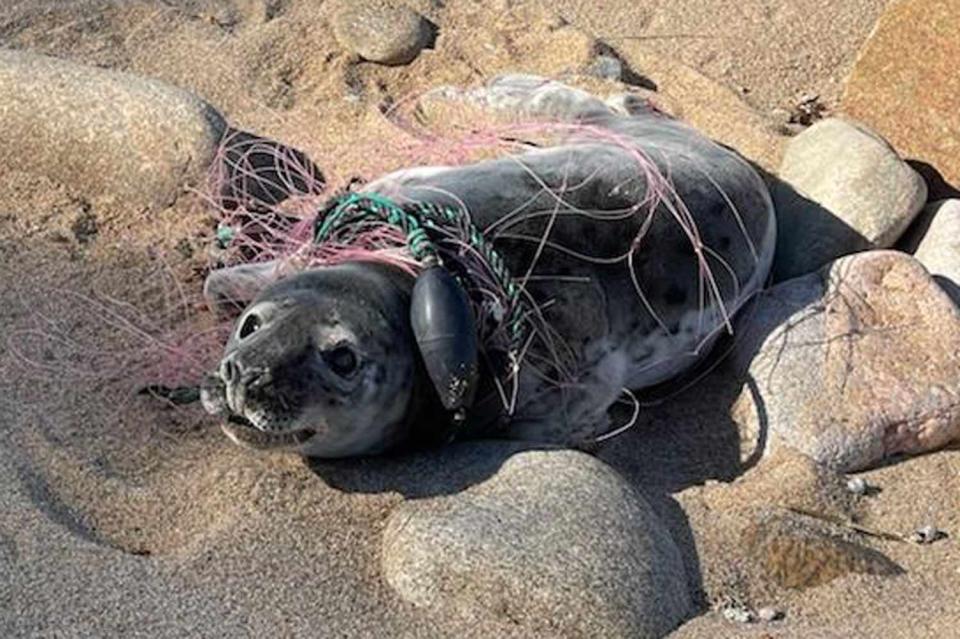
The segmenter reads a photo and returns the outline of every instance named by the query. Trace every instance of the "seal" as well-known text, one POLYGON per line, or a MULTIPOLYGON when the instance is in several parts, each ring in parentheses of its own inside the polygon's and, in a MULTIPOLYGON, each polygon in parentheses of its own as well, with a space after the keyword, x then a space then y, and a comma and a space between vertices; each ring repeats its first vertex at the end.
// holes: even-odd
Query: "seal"
POLYGON ((272 264, 248 265, 213 272, 204 286, 207 298, 251 300, 237 321, 218 368, 204 382, 201 394, 206 411, 223 417, 226 435, 244 446, 290 450, 306 456, 329 458, 377 454, 418 439, 445 441, 454 436, 498 435, 575 446, 605 438, 625 429, 611 423, 610 408, 636 391, 669 381, 701 361, 737 311, 762 286, 770 270, 776 238, 775 212, 763 179, 740 155, 642 103, 620 98, 603 101, 578 89, 533 76, 507 75, 472 90, 444 89, 447 96, 497 111, 569 124, 558 143, 461 166, 416 167, 388 174, 366 185, 361 192, 332 202, 317 218, 318 238, 362 214, 376 215, 410 234, 413 254, 431 242, 447 249, 429 254, 417 272, 365 259, 293 272, 272 264))

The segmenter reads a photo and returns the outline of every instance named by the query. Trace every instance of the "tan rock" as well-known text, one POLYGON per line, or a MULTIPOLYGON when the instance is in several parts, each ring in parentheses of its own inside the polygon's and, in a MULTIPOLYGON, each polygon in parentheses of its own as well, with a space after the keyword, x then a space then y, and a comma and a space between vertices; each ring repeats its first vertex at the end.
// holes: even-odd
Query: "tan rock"
POLYGON ((388 65, 401 65, 411 63, 431 40, 431 29, 425 18, 408 7, 384 0, 359 0, 338 4, 334 10, 333 23, 334 34, 341 45, 366 60, 388 65))
POLYGON ((840 259, 820 271, 779 285, 760 297, 754 306, 743 311, 735 328, 739 338, 732 354, 732 365, 747 378, 743 391, 730 413, 742 430, 764 432, 768 447, 788 446, 845 472, 868 467, 894 454, 926 452, 941 447, 960 437, 960 311, 919 262, 905 254, 892 251, 872 251, 840 259))
POLYGON ((887 142, 859 123, 836 118, 819 121, 788 143, 771 195, 777 211, 778 227, 778 243, 774 266, 775 280, 782 281, 808 273, 841 256, 870 248, 890 248, 921 209, 927 198, 927 187, 920 175, 904 162, 887 142))
POLYGON ((5 151, 0 159, 0 170, 23 170, 51 177, 84 197, 112 199, 132 208, 159 208, 170 203, 188 185, 197 184, 206 174, 226 126, 222 116, 211 106, 190 93, 155 80, 81 65, 45 56, 0 49, 0 145, 5 151))
POLYGON ((746 552, 764 572, 766 577, 781 587, 802 589, 822 585, 847 574, 854 573, 890 576, 902 573, 902 569, 884 555, 836 532, 817 519, 786 510, 760 509, 743 531, 741 539, 746 552))
MULTIPOLYGON (((932 165, 954 189, 960 185, 960 112, 957 108, 957 97, 960 93, 960 75, 957 71, 957 62, 960 58, 960 0, 910 0, 891 3, 863 48, 849 78, 841 103, 843 111, 866 123, 892 142, 905 156, 932 165)), ((935 189, 934 197, 943 196, 935 189)))
POLYGON ((883 574, 895 574, 897 567, 866 545, 869 540, 857 534, 849 524, 862 516, 862 500, 848 491, 843 475, 796 452, 783 448, 732 482, 692 487, 677 495, 696 546, 704 592, 712 603, 722 605, 732 601, 756 606, 763 602, 782 601, 783 589, 802 588, 824 584, 836 577, 853 572, 883 574))

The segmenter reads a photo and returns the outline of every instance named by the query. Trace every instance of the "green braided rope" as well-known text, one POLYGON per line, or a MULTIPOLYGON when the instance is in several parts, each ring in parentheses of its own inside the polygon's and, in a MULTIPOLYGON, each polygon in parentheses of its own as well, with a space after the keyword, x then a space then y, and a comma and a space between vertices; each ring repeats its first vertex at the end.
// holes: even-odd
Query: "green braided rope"
POLYGON ((487 263, 492 273, 507 295, 508 306, 511 310, 510 316, 505 318, 511 339, 511 351, 518 352, 524 341, 526 306, 521 296, 522 290, 516 283, 500 254, 472 222, 460 210, 450 207, 441 207, 431 203, 415 203, 412 210, 401 207, 389 199, 377 194, 362 194, 352 193, 343 197, 318 221, 315 229, 314 242, 319 244, 329 238, 335 231, 371 218, 380 219, 404 232, 411 255, 419 262, 439 261, 439 249, 427 232, 428 228, 436 230, 466 222, 467 241, 487 263))

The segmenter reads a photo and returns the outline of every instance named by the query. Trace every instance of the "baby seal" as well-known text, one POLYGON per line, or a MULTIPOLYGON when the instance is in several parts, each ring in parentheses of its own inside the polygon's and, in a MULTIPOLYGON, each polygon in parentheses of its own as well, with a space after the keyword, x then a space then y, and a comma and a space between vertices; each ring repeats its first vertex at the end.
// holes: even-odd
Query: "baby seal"
MULTIPOLYGON (((204 287, 207 297, 252 300, 238 319, 222 359, 200 390, 206 411, 224 418, 224 430, 232 440, 249 447, 286 449, 307 456, 331 458, 382 453, 414 439, 493 434, 577 446, 611 434, 609 408, 630 392, 663 383, 697 364, 745 301, 759 290, 769 273, 776 233, 774 210, 764 181, 742 157, 679 122, 631 102, 608 103, 568 86, 534 77, 511 75, 454 96, 490 109, 577 123, 560 144, 463 166, 413 168, 389 174, 367 185, 360 195, 425 211, 459 211, 479 234, 486 261, 511 274, 508 284, 524 304, 523 320, 536 327, 513 353, 476 352, 471 320, 465 316, 453 282, 469 280, 469 273, 426 269, 418 276, 390 264, 362 260, 287 274, 274 265, 249 265, 213 272, 204 287), (441 274, 440 285, 424 288, 422 281, 426 273, 441 274)), ((465 286, 475 307, 486 307, 485 285, 465 286)), ((496 301, 489 316, 502 321, 496 301)))

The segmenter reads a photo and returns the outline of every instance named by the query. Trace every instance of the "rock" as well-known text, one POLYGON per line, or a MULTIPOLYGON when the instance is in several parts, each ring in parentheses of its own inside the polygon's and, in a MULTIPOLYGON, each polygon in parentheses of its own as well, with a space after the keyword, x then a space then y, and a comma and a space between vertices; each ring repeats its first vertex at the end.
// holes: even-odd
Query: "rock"
MULTIPOLYGON (((607 465, 584 453, 560 450, 529 450, 510 456, 494 476, 451 496, 405 502, 390 515, 383 538, 382 565, 386 580, 407 601, 444 612, 479 613, 510 620, 531 632, 541 630, 566 636, 662 637, 692 612, 681 556, 671 536, 644 499, 607 465)), ((505 443, 481 442, 470 446, 498 451, 505 443)))
MULTIPOLYGON (((960 111, 956 107, 960 86, 956 65, 960 57, 960 40, 956 15, 960 15, 960 0, 913 0, 890 4, 861 50, 849 78, 842 100, 842 109, 851 116, 866 123, 892 142, 903 154, 927 164, 931 178, 938 172, 955 189, 960 186, 960 111), (924 54, 916 55, 920 48, 924 54)), ((948 191, 940 192, 933 184, 934 198, 946 197, 948 191)))
POLYGON ((729 621, 746 624, 747 623, 752 623, 755 619, 754 612, 743 606, 732 605, 722 608, 722 615, 729 621))
POLYGON ((932 203, 926 207, 902 244, 903 248, 912 253, 928 270, 959 306, 960 304, 960 198, 932 203))
POLYGON ((927 191, 925 182, 884 140, 860 125, 832 117, 818 122, 791 140, 786 149, 772 193, 778 217, 778 243, 774 267, 774 276, 777 282, 809 273, 830 261, 843 255, 872 248, 888 248, 894 244, 926 202, 927 191))
POLYGON ((359 0, 351 2, 341 2, 335 7, 332 23, 335 36, 342 46, 366 60, 387 65, 403 65, 412 62, 430 42, 432 35, 431 24, 421 15, 408 8, 386 0, 359 0))
POLYGON ((853 477, 848 480, 846 485, 847 489, 850 493, 858 496, 862 496, 866 494, 868 490, 868 486, 862 477, 853 477))
POLYGON ((930 544, 948 537, 947 533, 931 525, 926 525, 914 531, 909 537, 910 541, 917 544, 922 545, 930 544))
POLYGON ((223 117, 211 106, 190 93, 155 80, 23 52, 0 50, 0 145, 6 150, 0 159, 0 173, 16 169, 51 177, 83 197, 115 200, 132 209, 165 207, 189 185, 197 184, 205 177, 226 127, 223 117))
POLYGON ((893 251, 873 251, 842 258, 820 271, 778 285, 759 297, 753 306, 742 312, 734 328, 738 337, 730 359, 736 373, 747 380, 741 394, 731 409, 731 416, 741 429, 764 432, 768 451, 785 445, 843 472, 864 469, 894 454, 927 452, 960 438, 960 408, 955 399, 960 393, 960 311, 920 264, 908 255, 893 251))
POLYGON ((761 621, 768 623, 782 619, 784 615, 783 612, 771 607, 765 607, 757 610, 757 618, 761 621))
POLYGON ((841 576, 853 573, 889 576, 901 574, 903 569, 881 553, 846 538, 815 519, 787 511, 765 509, 758 511, 753 521, 743 530, 742 541, 744 547, 767 577, 783 588, 801 589, 823 585, 841 576))
POLYGON ((587 73, 596 77, 609 80, 617 81, 621 80, 623 73, 623 63, 614 56, 601 54, 596 57, 587 69, 587 73))

